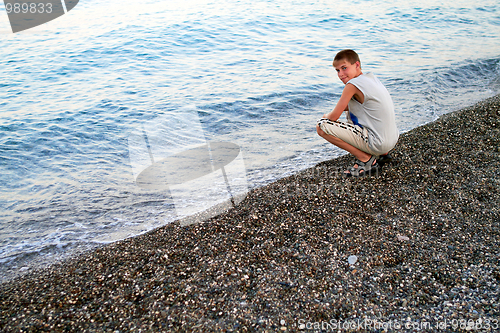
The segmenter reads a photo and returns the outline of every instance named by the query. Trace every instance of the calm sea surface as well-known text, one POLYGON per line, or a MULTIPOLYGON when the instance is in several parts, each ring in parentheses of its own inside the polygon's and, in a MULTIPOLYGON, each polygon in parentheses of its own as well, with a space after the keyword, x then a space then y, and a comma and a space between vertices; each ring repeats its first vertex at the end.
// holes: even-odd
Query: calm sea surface
POLYGON ((469 1, 289 1, 154 1, 82 0, 71 12, 53 21, 22 33, 12 34, 3 6, 0 12, 0 277, 4 279, 82 250, 142 233, 169 223, 177 218, 182 204, 167 191, 142 188, 134 181, 148 157, 176 146, 167 155, 204 142, 227 142, 239 147, 244 168, 239 174, 249 190, 342 154, 315 134, 315 121, 334 107, 343 87, 331 65, 335 53, 344 48, 354 48, 360 55, 364 72, 374 72, 387 87, 393 97, 399 129, 403 132, 500 92, 500 4, 497 0, 469 1), (187 125, 176 132, 176 123, 187 125))

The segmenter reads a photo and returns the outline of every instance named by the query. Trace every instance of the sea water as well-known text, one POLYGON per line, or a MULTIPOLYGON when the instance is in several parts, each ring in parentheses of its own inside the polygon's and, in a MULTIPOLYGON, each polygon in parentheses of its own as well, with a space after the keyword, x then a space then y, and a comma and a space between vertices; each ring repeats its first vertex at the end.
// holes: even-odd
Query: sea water
MULTIPOLYGON (((247 191, 343 154, 316 135, 315 121, 333 108, 344 88, 331 64, 336 51, 350 47, 360 54, 363 72, 373 72, 386 86, 394 99, 398 127, 403 132, 500 92, 500 4, 496 1, 388 1, 241 0, 241 1, 134 1, 107 0, 82 1, 66 15, 35 28, 12 34, 3 6, 0 11, 0 275, 4 280, 40 265, 101 245, 143 233, 195 212, 193 207, 210 207, 203 199, 211 200, 221 192, 220 202, 230 202, 221 209, 237 205, 247 191), (186 178, 186 182, 168 187, 141 186, 144 169, 151 171, 164 158, 201 148, 211 170, 186 178), (187 178, 195 189, 209 182, 214 186, 186 198, 187 178), (221 150, 232 148, 232 157, 218 164, 213 162, 221 150)), ((156 170, 149 185, 158 183, 156 170)))

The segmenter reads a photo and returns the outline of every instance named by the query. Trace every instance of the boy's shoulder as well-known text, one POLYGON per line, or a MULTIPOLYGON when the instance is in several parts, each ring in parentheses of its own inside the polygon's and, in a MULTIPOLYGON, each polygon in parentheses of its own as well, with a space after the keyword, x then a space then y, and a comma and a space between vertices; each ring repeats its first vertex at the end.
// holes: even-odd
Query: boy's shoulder
POLYGON ((348 83, 367 83, 382 84, 380 80, 371 72, 366 72, 368 73, 364 73, 350 80, 348 83))
POLYGON ((368 73, 363 73, 357 76, 356 78, 364 79, 366 78, 371 79, 376 78, 374 74, 371 72, 366 72, 368 73))

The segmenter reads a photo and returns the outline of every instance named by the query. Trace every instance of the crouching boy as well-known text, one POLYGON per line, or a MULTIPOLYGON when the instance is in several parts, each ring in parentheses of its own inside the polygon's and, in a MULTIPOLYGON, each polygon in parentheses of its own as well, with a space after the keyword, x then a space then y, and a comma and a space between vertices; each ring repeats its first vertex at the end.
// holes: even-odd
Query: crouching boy
POLYGON ((390 94, 382 83, 371 73, 363 74, 358 54, 352 50, 343 50, 336 55, 333 62, 333 66, 336 70, 339 78, 345 85, 343 92, 335 108, 320 119, 317 124, 317 131, 319 135, 334 145, 351 153, 356 159, 353 166, 344 172, 345 175, 357 177, 377 171, 381 164, 390 162, 391 158, 388 153, 396 145, 399 135, 395 120, 394 106, 390 94), (347 111, 347 122, 339 122, 339 118, 344 111, 347 111))

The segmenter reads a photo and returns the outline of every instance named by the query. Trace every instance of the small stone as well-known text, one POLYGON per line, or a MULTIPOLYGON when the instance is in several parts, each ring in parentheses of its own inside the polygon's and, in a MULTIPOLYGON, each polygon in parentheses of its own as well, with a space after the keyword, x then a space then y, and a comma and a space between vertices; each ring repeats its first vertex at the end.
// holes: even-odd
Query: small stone
POLYGON ((348 262, 350 265, 354 265, 357 262, 358 258, 357 256, 353 255, 352 255, 348 257, 348 262))
POLYGON ((408 241, 409 239, 409 237, 402 235, 397 235, 397 239, 400 241, 408 241))

